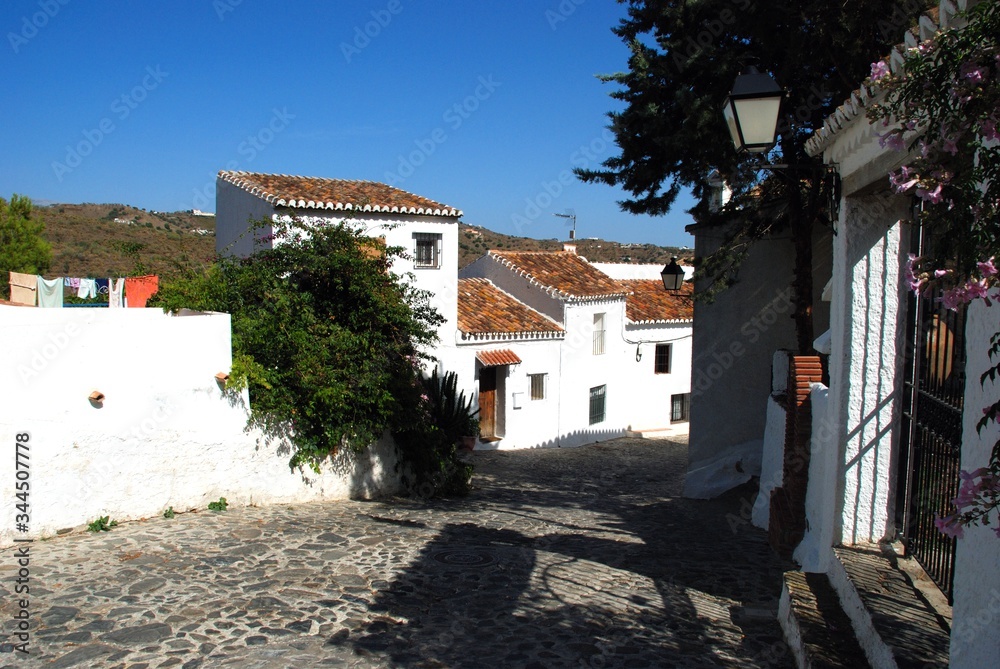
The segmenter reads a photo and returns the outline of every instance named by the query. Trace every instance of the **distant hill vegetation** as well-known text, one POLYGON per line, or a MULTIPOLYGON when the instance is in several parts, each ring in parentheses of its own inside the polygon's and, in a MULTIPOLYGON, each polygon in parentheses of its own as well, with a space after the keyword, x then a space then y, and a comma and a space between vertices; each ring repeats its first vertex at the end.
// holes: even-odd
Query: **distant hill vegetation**
POLYGON ((104 277, 121 276, 133 273, 138 261, 150 273, 169 276, 184 270, 210 265, 215 255, 215 216, 197 216, 189 212, 152 212, 122 204, 53 204, 34 208, 33 216, 41 219, 45 225, 44 236, 52 246, 53 258, 50 274, 77 277, 104 277))
MULTIPOLYGON (((122 204, 55 204, 34 207, 34 215, 45 223, 45 237, 54 250, 51 274, 64 276, 97 277, 121 276, 133 273, 139 261, 148 273, 169 277, 185 270, 207 267, 215 257, 215 217, 183 212, 153 212, 122 204)), ((459 267, 463 267, 490 250, 526 251, 533 250, 562 250, 564 242, 556 240, 539 240, 502 234, 477 226, 461 223, 458 236, 459 252, 459 267)), ((597 239, 578 239, 573 242, 579 254, 594 262, 627 262, 666 264, 672 255, 690 256, 690 250, 644 244, 625 244, 597 239)))

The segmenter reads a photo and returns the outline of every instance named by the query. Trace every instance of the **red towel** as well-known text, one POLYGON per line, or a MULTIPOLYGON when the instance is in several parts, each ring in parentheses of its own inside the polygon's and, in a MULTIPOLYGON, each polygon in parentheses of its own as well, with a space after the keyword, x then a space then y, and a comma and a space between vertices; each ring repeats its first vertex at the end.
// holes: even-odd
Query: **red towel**
POLYGON ((148 299, 158 291, 158 276, 154 275, 128 278, 125 279, 125 296, 128 308, 140 308, 145 307, 148 299))

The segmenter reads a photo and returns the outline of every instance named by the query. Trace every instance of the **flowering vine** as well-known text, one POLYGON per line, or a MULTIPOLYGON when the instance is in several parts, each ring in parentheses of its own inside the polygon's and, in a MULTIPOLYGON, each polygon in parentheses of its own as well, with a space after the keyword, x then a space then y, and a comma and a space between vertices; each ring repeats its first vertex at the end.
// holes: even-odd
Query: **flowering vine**
MULTIPOLYGON (((979 298, 989 305, 1000 300, 997 260, 1000 256, 1000 28, 1000 2, 993 0, 980 3, 960 17, 967 24, 943 31, 906 52, 902 68, 894 72, 886 61, 873 62, 869 83, 875 90, 884 92, 884 100, 868 108, 868 118, 880 128, 880 145, 909 152, 912 159, 889 175, 890 186, 897 192, 911 194, 922 202, 919 222, 934 239, 933 251, 920 257, 911 256, 905 273, 909 288, 919 294, 940 289, 942 305, 952 310, 979 298)), ((961 490, 953 502, 956 511, 935 521, 940 532, 960 538, 966 527, 995 523, 993 530, 1000 538, 1000 491, 1000 440, 994 445, 988 466, 961 473, 961 490)), ((991 337, 990 367, 979 379, 984 388, 995 383, 1000 372, 1000 331, 991 337)), ((977 426, 978 433, 1000 418, 1000 398, 985 408, 977 426)))

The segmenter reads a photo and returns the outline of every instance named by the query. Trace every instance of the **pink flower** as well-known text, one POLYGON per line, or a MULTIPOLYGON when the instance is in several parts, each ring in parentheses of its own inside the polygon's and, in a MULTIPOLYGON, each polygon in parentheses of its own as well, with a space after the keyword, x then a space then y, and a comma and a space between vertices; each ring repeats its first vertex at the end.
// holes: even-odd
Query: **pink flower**
POLYGON ((988 77, 988 70, 976 63, 969 62, 962 65, 960 69, 960 75, 964 78, 975 84, 983 82, 988 77))
POLYGON ((919 259, 913 253, 908 254, 908 258, 905 270, 905 279, 910 290, 918 294, 919 294, 924 281, 917 277, 914 271, 915 266, 919 259))
POLYGON ((980 281, 969 281, 965 287, 965 293, 968 300, 987 297, 987 286, 985 280, 980 281))
POLYGON ((934 190, 928 190, 924 188, 918 188, 916 191, 916 195, 925 201, 931 202, 933 204, 940 203, 943 198, 942 191, 943 184, 938 183, 934 190))
POLYGON ((901 151, 905 149, 905 144, 901 132, 897 130, 892 130, 882 135, 879 135, 879 141, 880 147, 884 148, 888 146, 891 150, 901 151))
POLYGON ((884 61, 876 61, 871 64, 871 74, 870 76, 873 83, 878 81, 890 74, 890 70, 888 64, 884 61))
POLYGON ((934 277, 936 278, 940 278, 948 274, 950 270, 939 269, 934 271, 934 277))
POLYGON ((1000 140, 1000 133, 997 128, 997 122, 992 119, 985 119, 979 122, 980 133, 984 140, 990 141, 993 140, 1000 140))
POLYGON ((976 263, 981 274, 985 279, 996 275, 998 272, 994 264, 994 259, 990 258, 988 261, 976 263))
POLYGON ((944 292, 940 300, 943 306, 948 309, 953 311, 957 310, 958 306, 968 301, 962 288, 955 288, 944 292))
POLYGON ((946 137, 942 139, 942 150, 951 154, 952 155, 956 155, 959 149, 956 140, 950 137, 946 137))
POLYGON ((997 525, 999 526, 993 528, 994 533, 996 534, 999 539, 1000 537, 1000 525, 997 525))
POLYGON ((964 529, 954 516, 948 516, 944 517, 939 517, 933 522, 938 530, 947 536, 960 539, 963 538, 964 533, 964 529))

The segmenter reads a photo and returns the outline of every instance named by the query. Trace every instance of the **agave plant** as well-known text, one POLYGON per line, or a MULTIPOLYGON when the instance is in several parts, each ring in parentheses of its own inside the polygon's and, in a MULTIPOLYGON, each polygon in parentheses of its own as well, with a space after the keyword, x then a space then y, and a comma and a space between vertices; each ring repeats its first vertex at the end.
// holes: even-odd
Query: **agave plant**
POLYGON ((429 379, 423 380, 429 404, 429 411, 434 424, 446 434, 449 439, 453 441, 463 436, 477 436, 479 432, 478 410, 472 411, 473 398, 466 398, 464 391, 457 391, 457 373, 448 371, 442 378, 435 368, 429 379))

